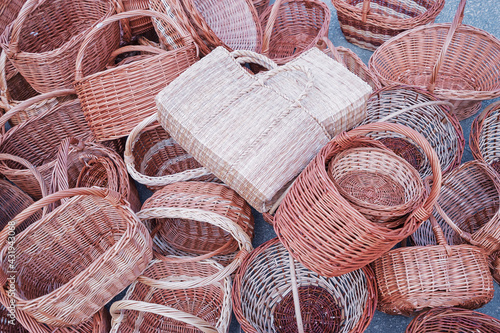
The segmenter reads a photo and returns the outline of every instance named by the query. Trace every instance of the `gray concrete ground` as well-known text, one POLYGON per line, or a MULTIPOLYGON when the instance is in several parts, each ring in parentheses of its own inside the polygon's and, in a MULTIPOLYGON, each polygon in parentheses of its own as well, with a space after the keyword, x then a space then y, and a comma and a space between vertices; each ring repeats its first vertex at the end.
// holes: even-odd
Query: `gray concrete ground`
MULTIPOLYGON (((466 7, 463 23, 485 30, 500 39, 500 0, 469 0, 466 7)), ((373 333, 383 332, 387 333, 398 332, 404 332, 406 327, 412 319, 402 316, 387 315, 377 311, 371 323, 366 332, 373 333)), ((336 12, 330 1, 326 1, 330 8, 332 13, 329 36, 335 46, 342 46, 347 47, 354 51, 367 64, 372 53, 347 42, 342 33, 337 18, 336 12)), ((256 231, 253 243, 255 247, 276 236, 273 230, 268 224, 264 222, 259 214, 254 214, 256 217, 256 231)), ((500 319, 500 287, 495 283, 495 297, 489 304, 477 310, 500 319)), ((459 2, 459 0, 447 0, 444 8, 435 21, 441 23, 447 22, 451 22, 459 2)), ((472 122, 475 117, 471 117, 461 122, 466 140, 466 147, 462 162, 472 160, 472 156, 468 144, 469 135, 472 122)), ((242 332, 236 320, 233 316, 230 332, 235 333, 242 332)), ((483 108, 490 104, 493 100, 483 102, 483 108)))

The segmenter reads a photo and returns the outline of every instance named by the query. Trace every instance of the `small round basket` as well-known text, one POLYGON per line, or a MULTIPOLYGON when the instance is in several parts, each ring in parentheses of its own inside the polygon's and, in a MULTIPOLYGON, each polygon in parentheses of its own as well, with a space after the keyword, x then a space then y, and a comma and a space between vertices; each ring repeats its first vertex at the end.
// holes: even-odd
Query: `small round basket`
MULTIPOLYGON (((429 216, 440 192, 441 172, 440 165, 436 154, 425 138, 413 130, 403 125, 379 122, 360 126, 353 130, 339 134, 325 146, 296 179, 278 209, 274 219, 273 225, 277 235, 294 258, 306 267, 323 276, 338 276, 363 267, 379 257, 399 242, 413 233, 429 216), (393 228, 371 221, 342 195, 328 174, 327 167, 340 154, 355 148, 370 149, 384 149, 383 159, 371 157, 353 161, 351 168, 355 168, 357 164, 368 163, 369 167, 366 171, 367 189, 372 186, 374 195, 378 184, 370 184, 371 180, 368 175, 376 175, 382 171, 386 177, 382 181, 386 183, 395 182, 405 190, 406 184, 396 177, 403 169, 395 169, 396 166, 406 165, 411 169, 408 163, 377 141, 366 137, 369 132, 391 131, 407 137, 417 143, 423 150, 431 163, 433 175, 435 182, 431 191, 426 192, 421 182, 422 189, 411 194, 422 193, 421 197, 413 202, 419 204, 411 208, 398 228, 393 228), (393 160, 390 168, 386 162, 386 159, 393 160)), ((414 185, 421 181, 419 175, 414 170, 414 185)), ((361 186, 365 180, 359 178, 355 181, 361 186)), ((390 188, 394 194, 395 188, 390 188)))
POLYGON ((216 275, 223 267, 212 260, 204 260, 192 262, 183 262, 183 258, 170 257, 164 261, 160 260, 153 260, 145 271, 129 288, 123 300, 112 303, 111 312, 113 318, 111 333, 130 333, 139 331, 147 333, 160 332, 193 333, 199 332, 216 333, 228 331, 231 314, 231 281, 229 277, 210 281, 210 277, 216 275))
POLYGON ((500 120, 500 100, 491 104, 487 107, 474 119, 470 133, 469 144, 473 155, 475 159, 486 163, 492 166, 500 175, 500 146, 498 142, 500 135, 499 118, 500 120))
MULTIPOLYGON (((459 166, 462 157, 465 143, 461 126, 455 116, 450 113, 450 104, 439 100, 430 93, 418 88, 406 86, 388 86, 374 92, 369 98, 367 104, 367 117, 361 124, 371 123, 381 121, 401 124, 413 129, 424 136, 437 154, 440 162, 443 174, 459 166)), ((423 150, 403 136, 388 132, 373 132, 368 136, 379 141, 409 162, 418 171, 423 179, 431 174, 431 168, 423 150)))
POLYGON ((412 320, 406 329, 405 333, 493 333, 500 332, 500 320, 482 313, 474 311, 458 308, 436 308, 420 314, 412 320))
POLYGON ((309 270, 293 259, 278 239, 274 238, 255 249, 242 265, 235 276, 232 296, 233 310, 243 330, 248 333, 267 332, 327 332, 331 333, 342 332, 363 332, 368 326, 375 312, 377 297, 374 282, 373 272, 368 266, 338 277, 327 278, 319 275, 309 270))
POLYGON ((331 0, 337 11, 339 23, 346 40, 358 46, 372 51, 391 38, 407 30, 433 22, 444 6, 445 0, 397 0, 393 1, 383 0, 331 0))
POLYGON ((125 161, 129 174, 138 182, 146 186, 152 190, 157 190, 166 185, 181 181, 205 181, 207 182, 218 181, 218 179, 200 164, 177 143, 176 143, 157 121, 157 113, 145 119, 134 128, 127 139, 124 156, 125 161))
POLYGON ((302 53, 315 46, 319 39, 328 35, 328 30, 330 22, 330 11, 328 7, 324 2, 315 0, 277 0, 274 4, 266 9, 261 16, 260 20, 262 27, 265 27, 263 38, 262 53, 267 56, 278 64, 284 64, 296 58, 302 53))
POLYGON ((78 325, 88 320, 139 276, 152 258, 152 241, 147 230, 131 210, 122 200, 119 193, 107 189, 95 188, 79 188, 60 191, 43 198, 31 205, 13 219, 13 226, 5 229, 0 233, 1 259, 0 282, 4 285, 10 283, 16 284, 12 295, 17 308, 39 322, 54 326, 65 326, 78 325), (8 260, 8 237, 11 228, 19 225, 34 213, 62 199, 62 204, 50 213, 42 217, 16 236, 16 259, 14 264, 8 260), (7 271, 18 271, 14 281, 7 279, 7 271))
POLYGON ((369 61, 369 67, 384 85, 395 84, 403 84, 417 86, 428 90, 442 100, 448 100, 455 105, 454 112, 459 121, 465 119, 475 114, 480 108, 482 100, 492 99, 500 96, 500 82, 498 78, 500 74, 500 41, 489 33, 471 26, 461 24, 463 17, 466 0, 461 0, 460 4, 452 24, 431 24, 423 26, 404 32, 385 43, 374 52, 369 61))

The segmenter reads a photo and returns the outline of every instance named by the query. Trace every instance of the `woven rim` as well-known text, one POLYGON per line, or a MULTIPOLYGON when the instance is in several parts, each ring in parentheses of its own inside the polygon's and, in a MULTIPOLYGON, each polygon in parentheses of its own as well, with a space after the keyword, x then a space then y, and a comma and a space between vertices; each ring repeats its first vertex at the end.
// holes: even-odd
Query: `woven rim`
MULTIPOLYGON (((290 256, 277 237, 261 245, 252 252, 242 264, 235 277, 232 294, 233 311, 243 330, 249 333, 264 332, 282 332, 275 324, 273 314, 278 302, 291 293, 290 277, 292 266, 295 270, 296 283, 299 287, 312 285, 319 287, 335 299, 342 312, 341 324, 342 332, 363 332, 368 326, 375 312, 377 297, 373 273, 369 267, 364 267, 359 270, 339 277, 327 278, 310 271, 299 263, 290 266, 290 256)), ((307 323, 307 319, 316 320, 306 308, 301 311, 305 329, 314 323, 307 323)))
POLYGON ((469 144, 472 154, 475 159, 489 164, 498 172, 500 172, 500 166, 498 162, 500 159, 497 155, 499 150, 497 146, 497 139, 500 135, 498 124, 500 105, 500 100, 491 104, 482 111, 473 121, 470 133, 469 144))
POLYGON ((474 311, 457 308, 436 308, 419 315, 412 320, 406 329, 405 333, 490 333, 494 333, 500 331, 500 320, 482 313, 474 311))
MULTIPOLYGON (((87 254, 91 256, 89 264, 85 268, 81 267, 74 269, 70 268, 72 276, 60 276, 64 283, 60 282, 33 293, 29 286, 29 282, 24 280, 28 275, 17 276, 23 278, 22 291, 17 280, 18 286, 13 296, 16 302, 16 307, 25 312, 40 322, 56 326, 76 325, 91 318, 95 313, 124 288, 144 269, 151 258, 152 254, 151 250, 152 242, 146 229, 139 221, 130 208, 124 205, 119 194, 108 189, 96 188, 77 188, 58 192, 41 199, 17 215, 13 220, 16 226, 23 222, 29 216, 40 209, 59 200, 72 197, 50 213, 31 225, 16 237, 17 251, 16 266, 23 263, 23 245, 28 246, 30 241, 30 237, 40 237, 39 233, 46 235, 51 235, 50 226, 61 218, 64 222, 64 215, 81 205, 79 213, 82 221, 99 217, 97 208, 106 209, 110 217, 108 223, 113 220, 115 230, 111 230, 121 237, 112 240, 109 248, 99 247, 94 254, 87 254), (90 205, 95 205, 92 216, 83 215, 82 208, 90 205), (73 295, 82 293, 81 288, 87 291, 88 298, 84 300, 75 300, 73 295), (91 295, 105 287, 110 289, 99 298, 91 295), (121 278, 112 279, 112 274, 99 277, 104 273, 109 272, 110 267, 121 278), (124 263, 122 257, 125 254, 128 262, 124 263), (131 254, 135 254, 135 260, 130 259, 131 254), (95 280, 105 282, 96 284, 95 280), (31 299, 26 298, 29 291, 31 299), (111 279, 114 288, 110 288, 111 279), (127 250, 132 253, 126 256, 127 250), (66 309, 62 313, 59 309, 66 309), (107 206, 102 206, 106 202, 107 206)), ((0 234, 4 270, 0 270, 0 279, 3 284, 8 280, 4 272, 5 267, 8 263, 5 258, 8 250, 7 238, 10 230, 4 229, 0 234)), ((36 251, 42 266, 44 258, 40 258, 45 251, 36 251)), ((81 265, 68 259, 69 261, 58 265, 81 265)), ((86 226, 82 225, 79 231, 83 232, 86 226)), ((54 275, 45 277, 53 280, 54 275)), ((65 237, 70 237, 70 233, 65 233, 65 237)), ((73 246, 77 246, 77 242, 73 242, 73 246)), ((60 268, 67 272, 67 268, 60 268)), ((29 261, 36 260, 32 257, 29 261)), ((37 284, 42 283, 42 278, 37 284)))
POLYGON ((222 266, 211 260, 204 260, 196 262, 182 263, 157 260, 153 260, 142 274, 129 288, 123 300, 113 303, 111 309, 113 320, 111 332, 133 332, 139 327, 141 332, 156 332, 156 330, 182 332, 194 332, 191 324, 203 332, 215 333, 228 331, 231 312, 230 294, 231 290, 231 281, 229 277, 213 283, 188 289, 184 289, 175 285, 177 281, 189 280, 193 281, 216 275, 218 271, 222 270, 222 266), (130 310, 140 311, 139 313, 131 312, 130 310))

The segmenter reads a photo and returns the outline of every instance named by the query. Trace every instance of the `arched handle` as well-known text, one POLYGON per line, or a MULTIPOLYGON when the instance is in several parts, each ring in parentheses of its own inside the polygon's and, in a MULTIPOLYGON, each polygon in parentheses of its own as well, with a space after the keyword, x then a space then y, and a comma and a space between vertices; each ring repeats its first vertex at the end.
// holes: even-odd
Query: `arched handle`
POLYGON ((111 332, 116 332, 121 322, 121 310, 133 310, 135 311, 152 313, 176 320, 193 326, 205 333, 218 333, 217 329, 209 323, 202 319, 193 315, 177 309, 163 305, 131 300, 123 300, 114 302, 110 308, 110 313, 112 317, 112 327, 111 332))
POLYGON ((165 21, 169 24, 182 36, 188 37, 189 35, 177 22, 167 15, 161 13, 148 10, 134 10, 114 15, 104 20, 98 24, 93 27, 89 32, 83 41, 81 45, 78 53, 76 59, 75 80, 78 81, 82 79, 83 75, 82 67, 84 54, 87 47, 92 41, 93 37, 99 30, 108 25, 115 22, 128 18, 139 16, 144 16, 157 18, 161 19, 165 21))
POLYGON ((437 75, 444 61, 444 58, 450 45, 454 35, 456 31, 462 22, 464 16, 464 12, 466 3, 466 0, 461 0, 459 4, 458 8, 452 23, 445 40, 437 61, 433 68, 430 81, 427 88, 432 94, 435 88, 437 75))
POLYGON ((377 121, 380 122, 386 122, 391 119, 403 113, 417 109, 429 106, 438 105, 443 105, 448 106, 452 111, 454 107, 454 105, 448 101, 444 101, 439 100, 435 101, 430 101, 413 105, 407 107, 395 112, 390 114, 383 118, 377 121))
POLYGON ((281 4, 284 0, 276 0, 272 6, 270 14, 268 18, 266 26, 263 35, 262 54, 267 55, 269 52, 270 40, 273 28, 278 15, 281 4))
POLYGON ((155 54, 159 54, 166 53, 167 51, 157 47, 142 45, 129 45, 122 47, 112 52, 110 56, 108 61, 107 66, 113 66, 116 58, 119 55, 123 53, 130 52, 146 52, 155 54))
POLYGON ((3 153, 0 153, 0 160, 10 160, 19 163, 23 165, 30 170, 39 183, 41 191, 43 197, 46 197, 48 194, 48 190, 45 182, 42 176, 36 167, 35 167, 28 161, 24 159, 17 156, 12 155, 3 153))
POLYGON ((364 23, 366 23, 368 12, 369 14, 370 8, 370 0, 364 0, 363 3, 362 12, 362 16, 361 21, 364 23))
POLYGON ((470 233, 466 232, 461 229, 450 219, 446 213, 438 203, 436 202, 435 206, 436 210, 438 213, 443 219, 460 237, 468 242, 473 245, 481 247, 480 243, 472 239, 472 237, 470 233))
POLYGON ((442 177, 441 168, 438 156, 432 147, 424 137, 414 130, 403 125, 393 123, 377 122, 360 126, 346 133, 342 133, 333 139, 340 147, 344 146, 348 144, 353 137, 365 135, 371 132, 388 131, 394 132, 405 136, 411 139, 420 146, 427 157, 430 164, 433 175, 433 184, 429 195, 423 205, 413 212, 413 216, 419 221, 424 221, 428 219, 437 200, 438 199, 441 187, 442 177))
POLYGON ((246 50, 239 50, 231 52, 231 54, 239 64, 254 63, 259 65, 269 70, 277 68, 278 66, 273 60, 261 54, 252 51, 246 50))

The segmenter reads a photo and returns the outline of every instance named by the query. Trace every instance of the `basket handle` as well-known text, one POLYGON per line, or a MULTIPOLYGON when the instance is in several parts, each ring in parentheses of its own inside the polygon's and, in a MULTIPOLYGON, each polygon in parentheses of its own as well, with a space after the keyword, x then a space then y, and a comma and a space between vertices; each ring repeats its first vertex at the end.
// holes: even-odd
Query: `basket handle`
MULTIPOLYGON (((123 37, 126 42, 130 42, 132 38, 132 30, 130 24, 129 19, 124 19, 122 20, 121 21, 121 25, 123 32, 123 37)), ((117 14, 124 12, 126 12, 125 7, 122 1, 123 0, 112 0, 113 5, 114 5, 117 14)))
POLYGON ((294 304, 294 308, 296 317, 298 332, 299 333, 305 333, 301 314, 299 295, 298 292, 297 280, 295 270, 295 261, 291 254, 289 252, 290 274, 291 276, 292 292, 294 304))
POLYGON ((238 63, 242 65, 248 63, 255 63, 269 70, 277 68, 278 66, 273 60, 266 56, 252 51, 246 50, 238 50, 230 53, 235 59, 238 63))
POLYGON ((432 229, 437 241, 438 245, 442 245, 445 249, 448 255, 448 256, 452 256, 452 250, 450 246, 448 244, 445 237, 441 227, 440 226, 437 222, 433 214, 431 214, 429 218, 430 222, 432 226, 432 229))
POLYGON ((150 303, 141 301, 127 300, 122 300, 113 303, 110 309, 110 313, 112 317, 112 327, 111 332, 116 332, 122 320, 121 310, 135 310, 135 311, 152 313, 176 320, 193 326, 205 333, 218 333, 217 329, 209 323, 198 317, 177 309, 163 305, 150 303))
POLYGON ((319 49, 326 53, 330 52, 335 60, 341 64, 345 67, 346 67, 345 62, 336 48, 333 44, 328 37, 323 36, 317 41, 316 45, 319 49))
POLYGON ((366 24, 367 16, 369 14, 370 8, 370 0, 364 0, 363 3, 362 12, 362 16, 361 21, 366 24))
POLYGON ((2 116, 0 118, 0 123, 1 133, 4 134, 6 130, 4 129, 5 125, 9 119, 17 113, 23 111, 32 105, 48 99, 75 94, 77 92, 73 89, 64 89, 51 92, 38 95, 24 101, 12 108, 2 116))
POLYGON ((424 107, 436 105, 444 105, 448 106, 451 111, 454 107, 454 105, 448 101, 445 101, 437 100, 435 101, 430 101, 413 105, 410 106, 402 109, 396 112, 392 113, 381 119, 377 122, 386 122, 391 119, 403 113, 424 107))
POLYGON ((143 45, 127 45, 116 50, 111 53, 107 66, 111 66, 114 65, 114 62, 117 56, 123 53, 135 51, 138 52, 146 52, 155 54, 159 54, 166 53, 167 51, 156 47, 143 45))
POLYGON ((419 221, 424 221, 428 219, 437 200, 441 189, 442 175, 439 159, 433 148, 423 136, 414 130, 403 125, 394 123, 380 122, 366 124, 358 127, 348 132, 342 133, 335 137, 334 141, 341 146, 344 146, 350 142, 352 138, 375 131, 389 131, 401 134, 411 139, 420 146, 427 157, 430 164, 433 175, 433 184, 429 195, 423 205, 413 212, 413 216, 419 221))
POLYGON ((84 54, 87 47, 92 41, 95 34, 102 28, 112 23, 128 18, 139 16, 155 17, 161 19, 165 21, 169 24, 182 36, 189 36, 189 34, 175 21, 172 18, 165 14, 148 10, 134 10, 114 15, 102 21, 93 27, 86 36, 81 45, 78 53, 76 59, 76 67, 75 80, 78 81, 82 79, 83 75, 82 66, 84 54))
POLYGON ((124 155, 124 159, 128 172, 134 179, 142 184, 150 186, 163 186, 179 181, 185 181, 212 174, 207 168, 203 167, 178 173, 174 175, 157 176, 157 177, 145 175, 137 171, 135 164, 135 160, 132 153, 132 145, 136 142, 137 138, 143 129, 157 121, 158 117, 157 112, 141 121, 130 133, 126 141, 124 155))
POLYGON ((31 171, 39 183, 42 195, 42 197, 46 197, 49 193, 45 182, 42 176, 37 168, 33 166, 30 162, 20 157, 8 154, 2 153, 0 153, 0 160, 9 160, 14 161, 23 165, 31 171))
POLYGON ((284 0, 276 0, 272 6, 271 10, 263 35, 262 50, 262 54, 263 54, 267 55, 269 52, 270 40, 273 28, 278 15, 281 4, 284 0))
POLYGON ((4 109, 8 110, 12 107, 10 105, 12 101, 12 99, 9 93, 8 88, 6 76, 6 68, 7 56, 5 52, 6 51, 2 51, 0 55, 0 104, 4 109))
POLYGON ((456 31, 461 24, 464 16, 464 12, 466 3, 466 0, 460 0, 458 8, 452 23, 445 40, 437 61, 433 68, 429 84, 427 88, 432 94, 435 88, 437 76, 440 69, 444 61, 444 58, 450 45, 454 35, 456 31))

